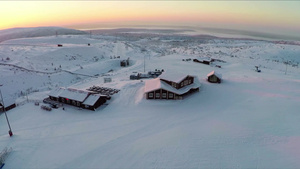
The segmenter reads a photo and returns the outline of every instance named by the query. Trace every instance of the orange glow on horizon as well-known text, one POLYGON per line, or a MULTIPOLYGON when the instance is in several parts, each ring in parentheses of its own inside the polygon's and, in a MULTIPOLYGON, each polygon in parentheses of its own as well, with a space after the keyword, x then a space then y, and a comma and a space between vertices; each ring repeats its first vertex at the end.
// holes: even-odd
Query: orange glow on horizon
POLYGON ((72 25, 90 25, 93 23, 105 23, 124 24, 128 23, 145 24, 150 23, 180 25, 197 25, 214 24, 227 26, 228 25, 250 27, 273 27, 295 29, 300 28, 300 13, 297 6, 300 2, 262 2, 238 1, 234 2, 220 1, 144 1, 142 2, 136 1, 49 1, 0 1, 0 16, 1 18, 0 29, 4 29, 16 27, 58 26, 63 26, 72 27, 72 25))

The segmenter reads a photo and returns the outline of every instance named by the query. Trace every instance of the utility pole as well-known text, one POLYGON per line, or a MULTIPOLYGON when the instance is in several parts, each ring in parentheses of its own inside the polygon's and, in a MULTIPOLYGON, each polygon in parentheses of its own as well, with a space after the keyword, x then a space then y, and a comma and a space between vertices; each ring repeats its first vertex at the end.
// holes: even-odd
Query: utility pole
POLYGON ((285 63, 286 65, 286 67, 285 76, 287 73, 288 61, 286 61, 285 63))
POLYGON ((144 73, 145 71, 145 54, 144 56, 144 73))
MULTIPOLYGON (((5 114, 7 122, 9 129, 9 131, 8 132, 10 137, 13 136, 13 132, 12 132, 11 128, 7 115, 4 103, 4 101, 1 90, 0 88, 0 93, 1 97, 3 110, 5 114)), ((1 83, 0 87, 3 86, 1 83)))

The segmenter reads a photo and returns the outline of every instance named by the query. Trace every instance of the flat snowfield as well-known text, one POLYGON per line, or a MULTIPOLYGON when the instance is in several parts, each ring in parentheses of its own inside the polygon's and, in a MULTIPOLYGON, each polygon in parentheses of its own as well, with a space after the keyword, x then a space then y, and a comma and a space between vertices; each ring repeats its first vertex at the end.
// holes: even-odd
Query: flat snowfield
POLYGON ((14 136, 9 138, 5 114, 0 114, 0 148, 9 147, 14 148, 5 162, 4 169, 52 169, 127 168, 243 168, 300 168, 300 113, 299 109, 300 95, 300 71, 298 67, 300 60, 300 46, 281 44, 265 41, 204 38, 179 35, 132 34, 84 35, 34 38, 10 40, 0 43, 0 77, 1 91, 5 97, 17 98, 17 107, 7 112, 14 136), (147 79, 139 80, 129 80, 129 76, 134 72, 144 72, 144 68, 146 72, 157 69, 162 69, 196 76, 202 85, 199 91, 181 100, 146 100, 144 94, 144 86, 147 79), (60 108, 46 111, 34 105, 34 101, 42 101, 53 88, 60 87, 69 87, 86 89, 94 85, 121 89, 112 99, 95 111, 86 110, 66 105, 64 110, 60 108), (211 84, 206 81, 206 75, 214 69, 223 75, 222 84, 211 84), (222 60, 225 62, 216 62, 212 65, 206 65, 190 61, 182 61, 182 59, 199 59, 209 57, 222 60), (120 67, 120 60, 130 57, 131 65, 127 67, 120 67), (112 82, 104 83, 103 77, 112 77, 112 82), (255 66, 259 66, 261 73, 255 72, 255 66), (56 47, 60 43, 64 47, 56 47), (219 64, 221 68, 214 67, 219 64))

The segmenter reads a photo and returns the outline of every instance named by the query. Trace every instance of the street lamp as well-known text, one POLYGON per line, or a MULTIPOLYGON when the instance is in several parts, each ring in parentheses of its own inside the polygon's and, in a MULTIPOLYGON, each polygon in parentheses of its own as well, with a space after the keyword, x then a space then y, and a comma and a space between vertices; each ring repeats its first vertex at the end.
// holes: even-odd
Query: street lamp
MULTIPOLYGON (((4 101, 1 90, 0 88, 0 93, 1 97, 3 110, 5 114, 7 122, 9 129, 8 134, 9 132, 10 137, 13 136, 13 135, 9 121, 7 116, 5 107, 4 102, 4 101)), ((0 87, 3 86, 1 83, 0 87)))

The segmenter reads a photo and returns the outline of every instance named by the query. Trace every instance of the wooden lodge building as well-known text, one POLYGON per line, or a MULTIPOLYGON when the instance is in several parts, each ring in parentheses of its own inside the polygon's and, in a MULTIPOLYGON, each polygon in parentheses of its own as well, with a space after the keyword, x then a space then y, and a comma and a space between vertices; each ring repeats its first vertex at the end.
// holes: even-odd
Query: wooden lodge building
POLYGON ((201 85, 197 77, 189 75, 185 75, 177 73, 169 73, 165 72, 162 74, 157 78, 146 81, 144 90, 146 97, 146 99, 170 99, 175 100, 182 99, 187 95, 193 92, 198 91, 201 85))
POLYGON ((95 110, 96 109, 100 106, 105 103, 108 98, 106 95, 96 94, 95 92, 82 90, 69 88, 57 88, 49 93, 49 98, 54 101, 56 101, 67 104, 91 110, 95 110))
POLYGON ((3 98, 3 100, 0 100, 0 112, 4 112, 4 107, 5 105, 5 111, 11 110, 12 109, 16 107, 16 105, 14 99, 10 98, 9 99, 7 98, 3 98), (3 106, 2 102, 4 102, 4 106, 3 106))
POLYGON ((222 75, 218 73, 217 73, 214 71, 210 72, 207 76, 208 83, 209 82, 214 83, 221 83, 221 81, 222 75))

